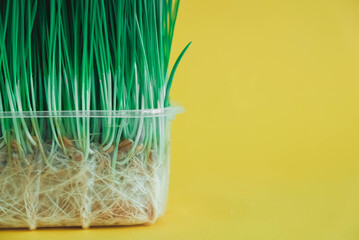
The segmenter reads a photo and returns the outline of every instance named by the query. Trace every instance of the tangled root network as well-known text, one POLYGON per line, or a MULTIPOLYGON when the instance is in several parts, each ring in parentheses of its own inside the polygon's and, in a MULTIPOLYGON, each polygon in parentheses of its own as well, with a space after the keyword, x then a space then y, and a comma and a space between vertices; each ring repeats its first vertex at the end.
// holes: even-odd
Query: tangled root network
POLYGON ((60 149, 51 153, 51 145, 44 145, 48 158, 45 162, 40 151, 36 151, 29 155, 24 157, 15 152, 8 153, 8 148, 0 149, 0 228, 24 228, 35 229, 39 227, 78 226, 85 228, 92 226, 119 225, 128 225, 148 223, 152 223, 163 213, 165 208, 168 188, 168 174, 169 168, 167 150, 160 154, 154 150, 140 150, 129 156, 129 160, 122 165, 111 166, 113 154, 101 151, 98 145, 91 144, 93 151, 86 160, 82 160, 83 153, 77 149, 72 149, 66 153, 60 149))

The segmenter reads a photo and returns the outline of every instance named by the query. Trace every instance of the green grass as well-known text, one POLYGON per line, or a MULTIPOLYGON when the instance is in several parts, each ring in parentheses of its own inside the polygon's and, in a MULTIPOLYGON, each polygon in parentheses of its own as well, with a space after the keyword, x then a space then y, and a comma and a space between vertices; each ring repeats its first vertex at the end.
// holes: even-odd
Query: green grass
MULTIPOLYGON (((175 72, 180 61, 190 44, 186 46, 171 71, 169 64, 173 37, 180 1, 164 0, 91 0, 8 0, 0 2, 0 112, 21 112, 28 111, 36 115, 36 111, 48 111, 54 113, 65 111, 110 111, 144 109, 160 109, 170 106, 170 91, 175 72)), ((38 147, 45 157, 43 144, 50 141, 54 149, 61 148, 66 153, 66 140, 70 139, 74 147, 83 151, 85 160, 91 153, 91 142, 99 142, 104 152, 112 146, 118 146, 122 139, 130 139, 135 143, 130 153, 134 151, 140 141, 148 148, 155 146, 161 136, 161 128, 151 126, 159 126, 159 120, 145 121, 141 118, 127 119, 110 117, 99 120, 92 118, 78 116, 70 118, 0 118, 0 148, 7 146, 9 155, 15 144, 20 148, 19 153, 25 156, 38 147)), ((118 163, 114 155, 112 165, 126 163, 129 157, 118 163)))

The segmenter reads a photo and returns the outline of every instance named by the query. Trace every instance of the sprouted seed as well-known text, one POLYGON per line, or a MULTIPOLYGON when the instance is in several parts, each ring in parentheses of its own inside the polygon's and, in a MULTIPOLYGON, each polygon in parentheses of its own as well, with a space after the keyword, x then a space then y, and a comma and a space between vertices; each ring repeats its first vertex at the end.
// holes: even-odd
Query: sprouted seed
POLYGON ((169 65, 172 42, 180 0, 160 0, 156 1, 138 0, 4 0, 0 2, 0 228, 23 227, 33 229, 40 227, 69 226, 79 226, 126 225, 152 223, 165 211, 168 183, 170 122, 171 115, 140 115, 144 111, 162 112, 170 107, 169 95, 175 71, 190 43, 183 49, 171 71, 169 65), (127 115, 120 112, 136 110, 127 115))

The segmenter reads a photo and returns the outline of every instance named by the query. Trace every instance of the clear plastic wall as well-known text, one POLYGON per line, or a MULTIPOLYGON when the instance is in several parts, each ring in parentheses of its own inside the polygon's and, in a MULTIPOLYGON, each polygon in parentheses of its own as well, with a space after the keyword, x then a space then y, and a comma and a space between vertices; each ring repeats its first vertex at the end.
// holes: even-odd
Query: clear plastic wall
POLYGON ((158 110, 140 110, 109 112, 68 112, 4 113, 0 114, 0 228, 25 228, 34 229, 41 227, 79 226, 86 228, 91 226, 126 225, 152 223, 164 213, 167 199, 169 178, 170 144, 171 122, 175 114, 183 111, 179 106, 158 110))

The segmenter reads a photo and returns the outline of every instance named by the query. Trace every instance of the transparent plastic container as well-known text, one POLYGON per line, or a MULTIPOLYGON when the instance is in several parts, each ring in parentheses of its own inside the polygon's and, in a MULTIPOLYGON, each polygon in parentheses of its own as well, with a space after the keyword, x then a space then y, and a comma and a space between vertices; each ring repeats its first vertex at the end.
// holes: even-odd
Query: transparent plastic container
POLYGON ((183 107, 173 106, 162 109, 110 111, 69 111, 47 112, 0 112, 0 228, 25 228, 79 226, 86 228, 97 226, 129 225, 151 223, 164 213, 167 201, 169 178, 171 122, 176 114, 183 112, 183 107))

